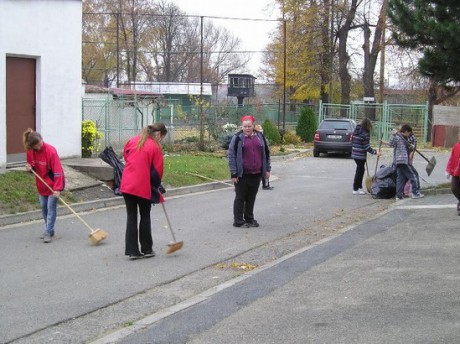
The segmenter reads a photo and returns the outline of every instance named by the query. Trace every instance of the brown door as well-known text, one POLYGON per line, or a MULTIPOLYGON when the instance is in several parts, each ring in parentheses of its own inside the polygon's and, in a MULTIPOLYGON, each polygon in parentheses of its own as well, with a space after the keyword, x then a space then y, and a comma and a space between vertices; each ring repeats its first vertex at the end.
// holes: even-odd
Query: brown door
POLYGON ((25 161, 25 153, 22 141, 22 134, 28 128, 35 129, 36 117, 36 60, 27 58, 7 57, 6 60, 6 122, 7 144, 7 163, 25 161))

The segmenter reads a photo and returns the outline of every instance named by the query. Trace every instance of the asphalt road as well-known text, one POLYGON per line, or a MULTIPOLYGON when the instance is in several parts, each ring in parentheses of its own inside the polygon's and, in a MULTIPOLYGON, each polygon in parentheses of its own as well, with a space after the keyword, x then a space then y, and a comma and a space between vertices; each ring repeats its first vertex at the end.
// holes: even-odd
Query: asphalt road
MULTIPOLYGON (((85 220, 95 228, 101 228, 109 232, 109 238, 99 247, 90 246, 85 239, 88 233, 86 228, 72 216, 58 218, 57 239, 49 245, 43 244, 38 237, 41 233, 41 221, 2 227, 0 237, 3 243, 0 253, 0 340, 4 342, 25 343, 82 343, 101 338, 120 328, 129 329, 134 322, 190 299, 243 273, 240 266, 262 266, 289 253, 339 233, 353 223, 373 218, 387 209, 393 200, 375 200, 368 196, 352 196, 351 185, 355 166, 352 160, 340 157, 306 158, 273 162, 273 173, 277 178, 271 182, 275 190, 259 192, 255 212, 261 227, 254 229, 236 229, 232 227, 232 210, 233 192, 232 188, 167 199, 166 206, 178 238, 185 242, 184 248, 169 257, 165 255, 167 244, 171 239, 161 208, 155 207, 152 212, 154 248, 158 256, 149 260, 130 261, 123 255, 125 214, 123 207, 100 210, 83 214, 85 220)), ((444 181, 443 169, 448 154, 437 153, 439 166, 429 178, 420 173, 430 183, 438 184, 444 181)), ((423 172, 424 162, 416 160, 416 167, 423 172)))

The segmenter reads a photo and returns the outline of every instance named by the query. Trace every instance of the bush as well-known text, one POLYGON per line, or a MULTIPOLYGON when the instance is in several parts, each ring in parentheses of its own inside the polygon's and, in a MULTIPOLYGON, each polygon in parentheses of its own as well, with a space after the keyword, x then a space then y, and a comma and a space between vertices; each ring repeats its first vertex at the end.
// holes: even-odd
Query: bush
POLYGON ((96 150, 98 144, 97 140, 103 137, 103 134, 98 131, 95 123, 91 120, 86 120, 82 122, 82 130, 81 134, 82 142, 82 158, 88 158, 92 157, 92 153, 96 150))
POLYGON ((287 130, 284 132, 283 139, 283 144, 290 144, 297 145, 301 143, 301 138, 293 132, 291 131, 287 130))
POLYGON ((264 135, 271 145, 272 144, 281 144, 281 136, 279 131, 277 127, 271 121, 267 119, 262 125, 264 135))
POLYGON ((226 124, 222 126, 222 130, 220 134, 219 135, 218 139, 220 146, 224 149, 228 149, 230 144, 231 140, 236 132, 238 132, 240 128, 235 124, 227 123, 226 124))
POLYGON ((314 139, 314 135, 318 125, 316 120, 316 116, 312 108, 301 107, 301 111, 296 128, 296 134, 305 142, 312 142, 314 139))

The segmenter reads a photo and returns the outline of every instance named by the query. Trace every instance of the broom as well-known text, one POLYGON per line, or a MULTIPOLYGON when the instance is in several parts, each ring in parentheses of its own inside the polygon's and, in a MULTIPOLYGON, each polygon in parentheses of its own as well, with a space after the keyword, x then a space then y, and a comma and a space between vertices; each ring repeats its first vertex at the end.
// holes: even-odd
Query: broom
MULTIPOLYGON (((381 156, 377 156, 376 164, 375 169, 374 176, 372 177, 369 176, 368 166, 367 163, 367 159, 366 162, 367 171, 366 184, 367 192, 372 193, 372 184, 376 175, 378 166, 379 158, 381 156)), ((381 150, 383 135, 383 133, 382 132, 379 144, 379 151, 381 150)))
POLYGON ((164 205, 164 202, 161 202, 162 207, 171 233, 173 240, 173 242, 168 244, 167 254, 170 254, 176 251, 181 249, 183 246, 183 241, 181 241, 177 242, 171 225, 168 214, 167 215, 166 209, 164 205))
POLYGON ((194 176, 211 181, 233 187, 234 185, 227 182, 221 181, 211 178, 201 175, 199 175, 199 174, 186 171, 185 173, 190 175, 194 176))
POLYGON ((366 185, 367 192, 370 193, 372 192, 372 185, 373 179, 369 174, 369 170, 367 160, 366 161, 366 166, 367 174, 365 183, 366 185))
MULTIPOLYGON (((94 230, 65 202, 62 198, 58 196, 58 199, 77 217, 90 231, 89 238, 92 243, 92 244, 96 245, 98 244, 108 236, 108 233, 102 230, 103 229, 98 229, 94 230)), ((36 172, 32 169, 32 173, 45 185, 46 185, 49 190, 54 193, 54 191, 36 172)))

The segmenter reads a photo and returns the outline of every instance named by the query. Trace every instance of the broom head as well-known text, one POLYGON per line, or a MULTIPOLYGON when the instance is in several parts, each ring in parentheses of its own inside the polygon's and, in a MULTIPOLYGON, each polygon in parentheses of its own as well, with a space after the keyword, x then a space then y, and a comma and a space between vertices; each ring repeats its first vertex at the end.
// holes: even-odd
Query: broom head
POLYGON ((366 188, 368 193, 372 193, 372 188, 373 178, 371 176, 367 176, 366 178, 365 185, 366 183, 366 188))
POLYGON ((90 240, 93 245, 97 245, 98 244, 108 236, 108 233, 101 229, 97 229, 93 231, 92 231, 89 237, 90 240))
POLYGON ((183 246, 183 241, 178 241, 180 242, 175 242, 168 244, 168 248, 166 253, 169 254, 170 254, 176 251, 181 249, 183 246))
POLYGON ((429 177, 435 167, 437 162, 435 157, 433 155, 429 161, 427 166, 426 167, 426 172, 429 177))

